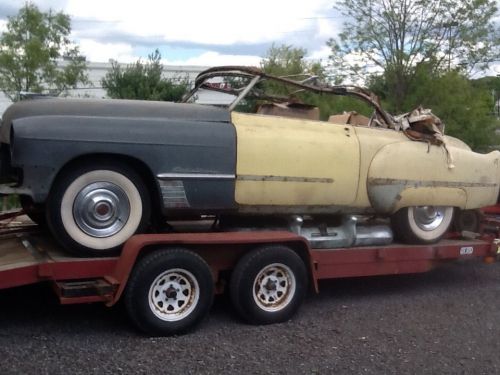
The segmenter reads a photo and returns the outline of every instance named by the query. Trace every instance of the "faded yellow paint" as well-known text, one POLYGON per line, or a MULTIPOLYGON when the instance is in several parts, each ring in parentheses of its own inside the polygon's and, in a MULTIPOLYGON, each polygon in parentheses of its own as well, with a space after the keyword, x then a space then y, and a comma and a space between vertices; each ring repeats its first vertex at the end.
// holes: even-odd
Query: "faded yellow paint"
MULTIPOLYGON (((372 162, 374 155, 383 147, 390 144, 403 142, 407 144, 408 138, 403 133, 388 129, 361 127, 355 127, 355 131, 360 145, 360 180, 364 182, 359 185, 356 199, 353 205, 356 207, 371 207, 367 192, 367 183, 368 171, 372 162)), ((391 165, 389 160, 386 166, 387 168, 391 165)))
MULTIPOLYGON (((498 165, 500 153, 496 151, 488 154, 475 153, 468 150, 450 145, 449 149, 453 158, 455 167, 449 169, 446 150, 439 146, 430 146, 422 142, 407 141, 384 146, 374 156, 368 172, 368 179, 393 179, 405 181, 420 181, 427 184, 436 184, 436 186, 447 187, 465 191, 467 198, 464 208, 461 198, 451 202, 449 195, 451 189, 440 189, 436 188, 432 195, 432 203, 438 205, 451 205, 468 209, 481 207, 495 203, 499 189, 498 182, 500 178, 498 165)), ((422 189, 421 205, 427 205, 429 189, 422 189)), ((369 192, 372 205, 376 205, 375 196, 369 192)), ((413 182, 409 182, 407 187, 412 188, 413 182)), ((413 200, 416 206, 418 201, 413 200)), ((456 191, 454 195, 459 196, 456 191)))
POLYGON ((397 202, 394 208, 394 212, 404 207, 417 206, 422 205, 422 197, 425 197, 426 205, 439 206, 452 206, 460 208, 466 208, 467 194, 463 189, 456 188, 434 187, 422 187, 420 188, 408 188, 400 193, 400 198, 397 202))
POLYGON ((236 185, 236 201, 242 205, 314 205, 351 204, 356 196, 359 178, 359 144, 352 125, 336 125, 325 122, 250 114, 232 113, 232 120, 237 132, 237 176, 264 176, 263 181, 242 180, 237 178, 236 185), (316 179, 324 182, 299 182, 298 178, 316 179), (265 176, 274 177, 282 177, 282 182, 275 179, 266 180, 265 176), (285 181, 286 177, 292 177, 291 181, 285 181))
POLYGON ((499 167, 500 152, 496 151, 485 155, 472 152, 463 142, 448 137, 448 147, 454 160, 455 168, 450 169, 446 151, 442 146, 431 146, 422 142, 411 141, 401 132, 376 128, 356 127, 325 122, 250 114, 232 113, 232 120, 237 130, 237 161, 236 200, 247 212, 254 206, 303 207, 306 213, 309 206, 324 206, 326 211, 335 207, 349 207, 350 212, 355 211, 364 212, 372 206, 378 212, 391 213, 402 207, 417 205, 440 205, 464 208, 477 208, 495 203, 498 195, 500 178, 499 167))

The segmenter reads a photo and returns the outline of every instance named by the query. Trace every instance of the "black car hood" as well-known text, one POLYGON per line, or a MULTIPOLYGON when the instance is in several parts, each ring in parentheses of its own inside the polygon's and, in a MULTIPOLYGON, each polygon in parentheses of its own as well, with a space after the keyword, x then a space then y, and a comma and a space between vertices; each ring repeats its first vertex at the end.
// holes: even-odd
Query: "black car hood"
POLYGON ((230 122, 230 114, 226 109, 217 107, 194 104, 149 101, 109 99, 80 99, 55 98, 51 99, 37 99, 22 101, 12 104, 4 113, 0 130, 0 143, 10 143, 10 130, 13 121, 20 118, 44 116, 84 116, 107 117, 136 118, 163 118, 199 121, 230 122))

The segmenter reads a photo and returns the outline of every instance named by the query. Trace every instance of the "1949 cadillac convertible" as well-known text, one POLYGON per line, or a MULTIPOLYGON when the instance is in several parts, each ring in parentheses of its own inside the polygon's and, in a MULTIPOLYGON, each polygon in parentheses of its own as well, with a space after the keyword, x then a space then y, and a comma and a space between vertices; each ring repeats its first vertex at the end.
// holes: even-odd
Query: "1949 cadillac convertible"
MULTIPOLYGON (((115 253, 129 237, 167 219, 199 218, 209 215, 222 219, 245 217, 255 225, 270 218, 281 218, 295 229, 306 221, 316 222, 318 226, 332 218, 372 215, 390 219, 395 237, 408 243, 430 243, 438 241, 447 231, 457 210, 469 210, 496 203, 499 191, 499 151, 483 155, 473 152, 461 141, 443 135, 439 119, 422 109, 396 118, 385 112, 369 92, 354 86, 330 86, 315 84, 309 79, 301 80, 270 76, 255 68, 241 67, 218 67, 201 72, 184 103, 174 103, 118 100, 42 99, 14 103, 4 114, 0 131, 1 181, 0 194, 19 194, 23 207, 34 220, 47 224, 56 239, 69 250, 80 255, 106 255, 115 253), (304 98, 304 91, 322 95, 348 95, 356 97, 372 106, 374 112, 370 119, 351 113, 331 117, 329 121, 319 121, 318 110, 297 98, 304 98), (192 103, 206 90, 216 92, 227 100, 227 106, 211 106, 192 103), (266 93, 265 89, 278 84, 293 89, 292 99, 266 93), (254 113, 237 112, 243 102, 256 108, 254 113)), ((329 236, 328 229, 318 230, 323 237, 329 236)))

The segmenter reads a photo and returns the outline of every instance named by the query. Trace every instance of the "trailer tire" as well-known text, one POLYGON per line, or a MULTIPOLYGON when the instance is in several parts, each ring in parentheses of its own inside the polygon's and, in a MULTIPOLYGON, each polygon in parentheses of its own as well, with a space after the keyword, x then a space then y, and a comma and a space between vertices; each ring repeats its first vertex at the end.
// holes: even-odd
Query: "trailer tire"
POLYGON ((203 258, 192 251, 180 248, 156 250, 142 258, 135 266, 127 285, 124 302, 129 316, 137 328, 148 335, 155 336, 167 336, 184 333, 192 329, 206 317, 212 305, 214 294, 214 282, 210 268, 203 258))
POLYGON ((300 306, 305 296, 307 288, 307 273, 305 264, 298 254, 288 247, 280 245, 271 245, 262 247, 246 254, 239 260, 232 273, 230 284, 230 294, 232 302, 236 310, 243 319, 252 324, 269 324, 287 321, 294 315, 300 306))
POLYGON ((476 209, 471 209, 467 210, 457 210, 454 220, 454 229, 459 232, 466 231, 477 233, 479 233, 481 225, 482 217, 481 211, 476 209))

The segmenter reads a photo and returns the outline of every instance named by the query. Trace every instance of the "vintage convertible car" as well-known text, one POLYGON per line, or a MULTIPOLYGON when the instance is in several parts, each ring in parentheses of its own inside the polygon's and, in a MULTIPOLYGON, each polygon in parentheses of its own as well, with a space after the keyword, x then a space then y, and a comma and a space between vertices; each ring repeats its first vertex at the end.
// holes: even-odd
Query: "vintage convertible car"
MULTIPOLYGON (((184 103, 116 100, 62 99, 39 99, 14 103, 4 114, 0 131, 1 194, 18 194, 27 213, 40 224, 47 224, 56 239, 69 250, 80 255, 106 255, 115 253, 133 233, 155 230, 167 219, 200 218, 210 214, 227 224, 244 216, 251 227, 263 223, 269 228, 289 225, 294 231, 312 221, 317 226, 320 237, 356 238, 352 215, 373 215, 390 219, 396 237, 406 242, 427 243, 438 241, 448 229, 456 211, 474 209, 496 203, 499 191, 499 151, 483 154, 475 153, 461 141, 444 135, 439 119, 422 109, 396 118, 386 113, 372 94, 358 87, 320 85, 310 77, 273 77, 256 68, 242 67, 217 67, 202 72, 184 103), (352 113, 331 116, 330 121, 319 121, 319 110, 306 102, 311 94, 353 96, 374 107, 370 119, 352 113), (196 104, 208 92, 215 92, 225 107, 196 104), (341 217, 340 224, 351 230, 331 233, 328 222, 341 217), (255 110, 248 113, 238 111, 242 107, 255 110)), ((376 237, 381 231, 365 233, 367 237, 376 237)), ((360 242, 339 241, 338 246, 360 242)))

